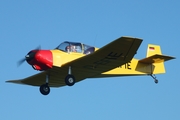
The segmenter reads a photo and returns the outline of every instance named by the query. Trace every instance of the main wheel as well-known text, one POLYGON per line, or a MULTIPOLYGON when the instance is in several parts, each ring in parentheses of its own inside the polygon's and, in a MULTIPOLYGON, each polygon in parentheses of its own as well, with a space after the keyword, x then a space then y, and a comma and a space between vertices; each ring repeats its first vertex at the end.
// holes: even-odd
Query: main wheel
POLYGON ((65 79, 65 81, 66 85, 71 86, 73 86, 75 83, 75 79, 73 75, 67 75, 65 79))
POLYGON ((47 84, 43 84, 42 86, 41 84, 39 91, 40 89, 41 94, 46 95, 48 95, 50 92, 50 88, 47 84))

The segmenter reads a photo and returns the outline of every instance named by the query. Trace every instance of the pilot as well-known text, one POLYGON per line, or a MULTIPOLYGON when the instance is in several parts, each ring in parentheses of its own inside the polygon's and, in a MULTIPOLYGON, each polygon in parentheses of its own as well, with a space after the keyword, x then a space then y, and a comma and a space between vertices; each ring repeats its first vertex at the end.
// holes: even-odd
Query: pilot
POLYGON ((69 45, 66 47, 66 51, 69 52, 78 52, 76 50, 76 46, 74 45, 69 45))

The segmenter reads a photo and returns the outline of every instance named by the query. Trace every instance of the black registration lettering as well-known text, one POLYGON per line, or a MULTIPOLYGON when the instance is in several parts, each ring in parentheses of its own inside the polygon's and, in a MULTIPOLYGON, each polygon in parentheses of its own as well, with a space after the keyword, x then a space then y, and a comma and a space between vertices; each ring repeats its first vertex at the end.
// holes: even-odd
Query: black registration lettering
POLYGON ((119 53, 121 54, 110 52, 112 53, 110 53, 105 57, 108 59, 114 59, 114 60, 122 56, 123 53, 119 53))
POLYGON ((124 54, 122 53, 118 53, 110 52, 107 56, 97 61, 93 62, 93 64, 91 65, 85 65, 84 68, 91 69, 97 68, 98 66, 102 65, 106 65, 112 62, 114 61, 112 60, 115 60, 122 56, 124 54))
POLYGON ((124 65, 120 66, 120 68, 123 68, 131 70, 131 62, 127 62, 129 63, 125 63, 124 65))

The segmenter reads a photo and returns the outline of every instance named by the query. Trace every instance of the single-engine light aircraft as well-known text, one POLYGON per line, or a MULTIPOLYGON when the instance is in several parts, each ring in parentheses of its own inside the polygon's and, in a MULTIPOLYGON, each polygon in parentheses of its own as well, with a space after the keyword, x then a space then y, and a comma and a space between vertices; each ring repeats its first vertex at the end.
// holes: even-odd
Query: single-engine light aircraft
POLYGON ((22 64, 25 60, 29 64, 36 70, 41 71, 41 72, 26 78, 17 80, 10 80, 5 82, 9 82, 21 84, 25 84, 35 86, 40 86, 40 92, 44 95, 48 95, 50 92, 50 87, 72 86, 77 82, 81 81, 87 78, 101 78, 106 77, 129 76, 133 76, 150 75, 154 79, 155 83, 159 83, 154 74, 161 74, 165 72, 164 62, 169 60, 174 59, 174 57, 162 55, 160 47, 161 46, 149 44, 147 48, 147 53, 146 58, 140 59, 140 60, 133 58, 137 51, 142 41, 142 39, 130 37, 121 37, 108 44, 101 48, 93 47, 82 43, 76 42, 72 42, 66 41, 62 43, 53 50, 43 50, 39 49, 32 50, 26 55, 24 59, 21 60, 17 63, 22 64))

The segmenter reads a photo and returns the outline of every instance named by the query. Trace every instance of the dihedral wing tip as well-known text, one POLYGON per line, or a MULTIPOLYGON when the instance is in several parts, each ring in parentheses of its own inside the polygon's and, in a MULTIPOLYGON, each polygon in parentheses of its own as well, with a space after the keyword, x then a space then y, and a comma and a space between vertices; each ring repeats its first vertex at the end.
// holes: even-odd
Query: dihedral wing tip
POLYGON ((5 82, 9 83, 13 83, 20 84, 25 84, 20 81, 22 80, 9 80, 5 82))

